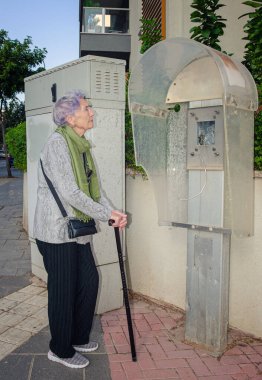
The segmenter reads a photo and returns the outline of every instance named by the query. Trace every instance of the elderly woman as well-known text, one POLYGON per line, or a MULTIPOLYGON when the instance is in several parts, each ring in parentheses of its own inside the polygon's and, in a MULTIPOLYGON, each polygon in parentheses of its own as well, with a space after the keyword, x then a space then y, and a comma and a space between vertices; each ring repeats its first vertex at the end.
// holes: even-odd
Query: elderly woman
POLYGON ((98 348, 98 344, 89 340, 97 297, 99 277, 90 246, 91 235, 69 238, 68 233, 67 218, 63 217, 47 182, 48 178, 52 183, 68 216, 87 221, 91 218, 105 222, 112 219, 116 222, 112 225, 121 229, 125 228, 127 221, 127 216, 121 212, 113 209, 101 192, 93 160, 90 151, 90 144, 83 135, 93 127, 94 111, 82 91, 75 91, 64 96, 56 102, 53 112, 53 118, 58 127, 54 133, 50 136, 41 154, 41 164, 38 170, 38 181, 37 202, 34 225, 34 234, 38 248, 42 256, 48 276, 48 313, 51 336, 50 347, 48 354, 49 359, 72 368, 83 368, 89 364, 89 360, 78 352, 84 353, 94 351, 98 348), (86 165, 89 170, 90 180, 86 178, 86 165), (84 165, 83 158, 87 161, 84 165))

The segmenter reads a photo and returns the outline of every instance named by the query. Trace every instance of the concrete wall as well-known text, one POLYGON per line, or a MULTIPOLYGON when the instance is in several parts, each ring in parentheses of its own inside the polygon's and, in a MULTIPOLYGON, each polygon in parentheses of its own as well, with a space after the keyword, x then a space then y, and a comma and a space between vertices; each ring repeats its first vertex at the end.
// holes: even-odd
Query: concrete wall
POLYGON ((141 41, 140 43, 138 34, 140 29, 140 21, 139 21, 142 16, 142 1, 140 0, 132 0, 129 2, 130 14, 130 24, 131 44, 130 65, 130 71, 140 57, 140 51, 141 41))
MULTIPOLYGON (((230 53, 234 53, 234 57, 242 60, 244 49, 246 42, 241 39, 244 37, 243 27, 248 17, 241 18, 239 21, 238 17, 253 9, 248 6, 242 4, 242 0, 225 0, 221 2, 227 6, 221 8, 217 13, 228 20, 224 22, 227 26, 224 30, 225 35, 220 38, 222 49, 230 53)), ((167 2, 166 22, 167 30, 167 37, 171 38, 178 37, 185 37, 190 38, 189 30, 194 26, 199 25, 196 23, 191 23, 190 19, 190 15, 194 10, 191 6, 193 0, 166 0, 167 2)))
MULTIPOLYGON (((127 246, 128 264, 130 276, 130 282, 132 290, 161 301, 167 302, 185 310, 187 230, 178 228, 162 227, 157 226, 157 210, 152 187, 150 181, 144 180, 139 175, 134 179, 127 175, 126 182, 126 209, 131 215, 131 223, 127 230, 127 246)), ((230 261, 230 312, 229 321, 230 325, 262 338, 262 283, 261 279, 262 267, 262 178, 255 178, 255 236, 243 239, 232 238, 232 245, 230 261)))

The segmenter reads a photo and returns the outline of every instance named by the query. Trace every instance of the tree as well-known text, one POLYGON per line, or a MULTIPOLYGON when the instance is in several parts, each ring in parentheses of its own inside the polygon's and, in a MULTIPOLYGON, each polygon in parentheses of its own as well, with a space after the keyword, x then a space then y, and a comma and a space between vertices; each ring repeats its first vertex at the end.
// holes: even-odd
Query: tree
POLYGON ((223 30, 226 26, 223 21, 228 21, 215 13, 220 8, 226 6, 222 4, 219 4, 219 0, 194 0, 191 5, 192 8, 196 9, 193 13, 192 11, 190 18, 192 22, 200 23, 196 26, 195 26, 190 29, 190 33, 192 33, 191 38, 215 49, 221 51, 221 48, 219 44, 219 37, 224 34, 224 30, 223 30))
POLYGON ((259 105, 258 111, 256 112, 255 119, 255 124, 254 126, 255 130, 254 153, 254 157, 255 169, 262 170, 262 38, 261 40, 262 32, 262 0, 252 0, 248 1, 244 1, 243 4, 247 5, 253 8, 254 10, 239 17, 240 18, 248 15, 248 19, 244 27, 246 35, 243 39, 248 41, 245 47, 245 51, 243 64, 246 66, 251 73, 256 83, 258 91, 259 105))
POLYGON ((23 122, 13 128, 10 128, 6 133, 6 143, 9 151, 12 156, 13 156, 14 160, 14 166, 18 169, 25 171, 26 171, 27 167, 26 152, 26 124, 27 123, 23 122))
POLYGON ((7 129, 15 127, 19 124, 25 121, 25 107, 24 102, 21 101, 17 99, 13 99, 9 102, 8 103, 8 107, 5 113, 5 128, 7 129))
POLYGON ((8 177, 12 177, 12 175, 7 156, 5 138, 6 117, 8 114, 9 106, 16 98, 17 94, 24 92, 24 78, 44 70, 43 63, 47 52, 46 49, 40 49, 37 47, 32 48, 32 40, 30 36, 26 37, 23 42, 18 41, 17 39, 13 40, 9 38, 7 30, 0 29, 0 68, 1 66, 0 75, 0 121, 2 132, 3 143, 6 154, 6 161, 8 177))
POLYGON ((140 20, 142 25, 141 26, 139 34, 139 40, 142 42, 140 52, 142 54, 146 51, 152 46, 158 42, 162 40, 161 28, 157 19, 147 19, 141 18, 140 20))

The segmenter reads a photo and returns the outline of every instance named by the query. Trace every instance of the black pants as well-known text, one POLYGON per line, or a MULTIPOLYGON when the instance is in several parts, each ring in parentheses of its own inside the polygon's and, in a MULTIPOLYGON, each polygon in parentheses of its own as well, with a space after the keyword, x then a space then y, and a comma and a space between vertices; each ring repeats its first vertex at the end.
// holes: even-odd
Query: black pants
POLYGON ((93 319, 97 296, 99 278, 98 273, 91 250, 90 244, 82 245, 76 243, 52 244, 36 240, 38 248, 43 257, 45 268, 48 274, 48 313, 51 336, 50 347, 51 351, 61 358, 68 358, 73 356, 75 352, 73 345, 80 345, 88 343, 93 319))

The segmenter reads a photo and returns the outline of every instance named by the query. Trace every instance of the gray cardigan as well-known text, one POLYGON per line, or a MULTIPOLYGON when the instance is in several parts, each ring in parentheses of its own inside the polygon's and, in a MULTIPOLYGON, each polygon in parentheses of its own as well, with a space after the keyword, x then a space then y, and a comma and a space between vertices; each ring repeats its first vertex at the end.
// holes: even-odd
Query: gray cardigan
MULTIPOLYGON (((46 174, 52 182, 69 217, 74 217, 72 206, 80 210, 96 220, 107 221, 110 217, 112 209, 107 199, 102 195, 99 203, 95 202, 89 197, 81 191, 76 183, 71 164, 71 160, 69 150, 66 142, 63 136, 58 133, 54 132, 49 138, 40 156, 46 174)), ((91 241, 91 236, 85 236, 74 239, 68 239, 67 222, 63 217, 51 192, 46 182, 39 161, 38 170, 38 179, 37 202, 34 221, 34 238, 49 243, 57 243, 76 242, 80 244, 85 244, 91 241)))

